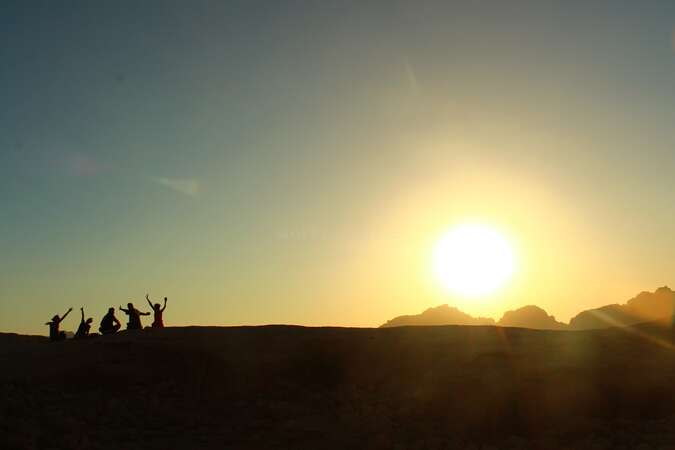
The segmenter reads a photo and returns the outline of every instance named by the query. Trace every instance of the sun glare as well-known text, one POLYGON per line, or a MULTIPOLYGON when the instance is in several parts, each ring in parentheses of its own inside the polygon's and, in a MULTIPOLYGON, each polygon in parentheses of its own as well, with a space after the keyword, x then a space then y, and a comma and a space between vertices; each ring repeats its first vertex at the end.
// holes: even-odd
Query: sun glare
POLYGON ((492 228, 481 224, 467 223, 453 228, 442 237, 435 246, 433 257, 433 266, 434 274, 443 287, 452 292, 467 297, 478 297, 492 293, 505 284, 513 275, 515 268, 515 258, 510 244, 501 234, 492 228))

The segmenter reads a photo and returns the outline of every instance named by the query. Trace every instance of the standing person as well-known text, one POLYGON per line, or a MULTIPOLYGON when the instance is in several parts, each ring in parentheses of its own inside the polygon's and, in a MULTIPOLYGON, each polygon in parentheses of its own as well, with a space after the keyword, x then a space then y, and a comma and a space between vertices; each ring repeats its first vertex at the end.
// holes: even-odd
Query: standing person
POLYGON ((113 334, 117 332, 121 328, 121 324, 118 319, 114 316, 115 311, 114 307, 110 307, 107 314, 103 318, 101 322, 99 330, 102 335, 113 334))
POLYGON ((53 317, 52 320, 44 324, 49 326, 49 335, 50 341, 56 341, 65 340, 66 336, 65 332, 59 330, 60 324, 67 316, 72 310, 72 307, 66 311, 66 313, 62 316, 60 318, 58 314, 53 317))
POLYGON ((162 308, 158 302, 153 305, 149 298, 149 294, 146 294, 146 299, 148 303, 154 312, 154 322, 150 325, 154 328, 164 328, 163 319, 163 313, 166 307, 167 299, 165 296, 164 300, 164 304, 162 308))
POLYGON ((81 321, 77 330, 74 337, 78 339, 84 338, 88 337, 93 319, 89 317, 85 322, 84 314, 84 310, 81 306, 81 321))
POLYGON ((119 309, 127 314, 128 316, 127 330, 138 330, 142 329, 142 326, 140 317, 141 315, 146 316, 151 314, 148 312, 142 312, 136 309, 135 308, 132 303, 128 303, 126 310, 120 306, 119 309))

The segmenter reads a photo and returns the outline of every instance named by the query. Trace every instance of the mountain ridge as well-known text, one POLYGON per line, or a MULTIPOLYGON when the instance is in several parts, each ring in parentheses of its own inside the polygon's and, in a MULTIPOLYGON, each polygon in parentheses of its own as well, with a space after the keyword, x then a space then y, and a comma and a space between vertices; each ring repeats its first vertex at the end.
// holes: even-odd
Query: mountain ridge
POLYGON ((542 308, 536 305, 528 305, 512 310, 506 311, 498 321, 491 318, 474 317, 454 307, 447 304, 429 308, 417 315, 402 315, 389 320, 379 327, 384 328, 400 326, 431 325, 489 325, 550 330, 582 330, 629 326, 647 322, 659 322, 663 324, 669 324, 675 312, 675 292, 666 286, 658 287, 654 292, 643 291, 623 304, 615 303, 582 311, 570 319, 569 323, 557 321, 554 316, 550 315, 542 308))

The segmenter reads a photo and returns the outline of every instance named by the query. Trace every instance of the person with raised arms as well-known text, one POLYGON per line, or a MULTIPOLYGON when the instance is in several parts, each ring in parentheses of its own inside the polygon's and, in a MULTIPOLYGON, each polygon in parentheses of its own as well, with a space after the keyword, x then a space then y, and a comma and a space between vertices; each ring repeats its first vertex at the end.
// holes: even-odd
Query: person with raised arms
POLYGON ((154 320, 150 327, 157 328, 164 328, 163 317, 163 313, 166 307, 167 297, 164 297, 164 303, 161 308, 159 303, 153 304, 149 298, 149 294, 146 294, 146 299, 154 313, 154 320))

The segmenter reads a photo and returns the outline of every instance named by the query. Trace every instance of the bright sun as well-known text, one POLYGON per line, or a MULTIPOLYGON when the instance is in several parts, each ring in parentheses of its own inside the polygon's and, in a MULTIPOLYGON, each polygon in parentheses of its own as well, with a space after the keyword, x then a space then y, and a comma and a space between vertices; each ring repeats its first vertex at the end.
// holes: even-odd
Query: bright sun
POLYGON ((470 297, 478 297, 494 292, 513 276, 515 265, 514 254, 508 242, 500 233, 489 227, 481 224, 469 223, 456 226, 443 236, 435 246, 433 257, 433 269, 436 277, 445 288, 459 295, 470 297))

